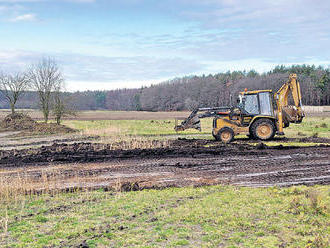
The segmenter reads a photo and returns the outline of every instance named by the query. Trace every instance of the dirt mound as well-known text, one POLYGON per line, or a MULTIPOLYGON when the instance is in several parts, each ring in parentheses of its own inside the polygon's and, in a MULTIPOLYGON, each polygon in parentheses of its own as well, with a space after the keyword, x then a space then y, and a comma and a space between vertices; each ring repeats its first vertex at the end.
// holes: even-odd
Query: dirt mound
MULTIPOLYGON (((215 142, 211 145, 207 140, 194 140, 191 142, 184 140, 173 140, 169 147, 157 148, 124 150, 120 149, 112 149, 112 145, 108 144, 94 143, 87 143, 59 144, 55 143, 50 146, 43 146, 39 148, 33 148, 18 150, 6 150, 0 151, 0 168, 4 166, 12 166, 19 167, 27 164, 46 163, 70 163, 93 162, 104 162, 116 160, 131 159, 151 158, 188 157, 194 158, 222 156, 247 156, 272 154, 276 155, 282 150, 288 151, 289 155, 291 150, 298 150, 303 152, 305 148, 292 146, 284 146, 282 145, 269 147, 261 144, 262 148, 245 144, 231 144, 225 145, 219 142, 215 142)), ((320 149, 324 148, 329 149, 330 146, 322 145, 312 147, 315 149, 320 149)))
POLYGON ((30 116, 27 115, 22 113, 15 113, 13 114, 7 115, 0 123, 0 127, 3 129, 16 131, 21 130, 28 130, 34 127, 37 123, 37 122, 33 120, 30 116))
POLYGON ((16 114, 11 114, 5 117, 0 123, 0 129, 2 129, 6 131, 21 131, 35 133, 49 134, 66 133, 70 133, 75 132, 75 130, 68 127, 62 125, 58 125, 54 123, 39 123, 35 121, 29 116, 25 114, 21 113, 14 113, 16 114))
POLYGON ((70 133, 75 132, 75 130, 63 125, 59 125, 54 123, 37 123, 33 128, 33 132, 40 133, 54 134, 61 133, 70 133))
POLYGON ((228 154, 256 154, 255 147, 245 146, 241 152, 240 148, 241 146, 232 145, 226 146, 220 143, 216 146, 210 147, 204 147, 197 144, 193 147, 183 145, 178 148, 174 143, 173 147, 149 149, 138 149, 124 150, 118 149, 112 150, 111 145, 96 143, 84 143, 62 144, 54 144, 50 146, 42 146, 41 148, 31 149, 16 150, 0 151, 0 169, 2 165, 13 166, 22 166, 26 164, 57 162, 61 163, 66 162, 72 163, 81 162, 103 162, 120 159, 145 158, 179 157, 185 156, 192 157, 225 155, 228 154))

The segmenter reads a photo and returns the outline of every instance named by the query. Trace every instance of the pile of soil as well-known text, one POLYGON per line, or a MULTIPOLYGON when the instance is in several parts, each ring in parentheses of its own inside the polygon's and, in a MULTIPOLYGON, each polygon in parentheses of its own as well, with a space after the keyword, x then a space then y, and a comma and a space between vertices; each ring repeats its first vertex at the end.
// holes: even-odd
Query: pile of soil
POLYGON ((29 116, 25 114, 21 113, 13 113, 15 114, 10 114, 5 117, 0 123, 0 128, 3 129, 10 131, 30 130, 34 128, 37 124, 37 122, 35 121, 29 116))
POLYGON ((67 133, 72 133, 76 131, 76 130, 73 129, 63 125, 59 125, 55 123, 37 123, 33 128, 33 132, 40 133, 50 134, 67 133))
POLYGON ((173 146, 164 148, 136 149, 127 150, 117 149, 113 150, 109 144, 93 143, 86 142, 88 143, 59 144, 55 143, 50 146, 43 146, 39 148, 33 148, 18 150, 13 149, 13 150, 0 151, 0 169, 3 165, 19 167, 25 164, 48 163, 60 163, 67 162, 71 163, 82 162, 103 162, 121 159, 154 158, 176 157, 189 156, 187 157, 210 156, 224 155, 229 154, 244 155, 248 154, 250 155, 262 153, 261 151, 256 151, 255 147, 247 145, 229 145, 225 146, 219 142, 217 146, 207 147, 202 146, 197 142, 195 146, 185 145, 180 142, 178 143, 182 146, 177 146, 175 141, 173 141, 173 146))
POLYGON ((68 127, 62 125, 58 125, 54 123, 39 123, 35 121, 29 116, 25 114, 21 113, 16 113, 8 115, 3 119, 5 120, 0 121, 0 129, 6 131, 20 131, 36 133, 49 134, 66 133, 70 133, 75 132, 75 130, 68 127))
POLYGON ((19 150, 6 150, 0 151, 0 169, 3 165, 19 167, 27 164, 46 163, 70 163, 93 162, 104 162, 117 160, 144 159, 156 159, 182 157, 196 158, 205 157, 216 157, 253 156, 255 155, 266 156, 270 154, 276 156, 283 150, 290 154, 291 150, 295 150, 302 153, 306 150, 311 150, 312 148, 316 150, 325 148, 328 152, 330 145, 321 144, 310 148, 291 146, 266 146, 263 142, 256 146, 245 144, 224 144, 220 142, 215 142, 211 145, 208 140, 184 140, 182 139, 169 141, 170 143, 169 147, 142 149, 131 149, 127 150, 119 149, 112 149, 112 145, 108 144, 84 142, 68 144, 64 143, 54 143, 49 146, 43 146, 39 148, 31 148, 19 150))

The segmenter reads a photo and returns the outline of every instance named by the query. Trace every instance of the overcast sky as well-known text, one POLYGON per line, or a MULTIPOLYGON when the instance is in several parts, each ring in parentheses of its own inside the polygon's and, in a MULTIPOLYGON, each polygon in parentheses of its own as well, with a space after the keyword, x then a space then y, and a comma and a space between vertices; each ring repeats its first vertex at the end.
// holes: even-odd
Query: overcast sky
POLYGON ((110 89, 126 87, 138 87, 184 75, 216 73, 231 70, 248 70, 253 68, 261 72, 269 70, 279 64, 299 64, 303 63, 330 66, 330 0, 170 0, 0 0, 0 70, 4 71, 19 70, 30 63, 34 63, 44 56, 50 56, 56 59, 64 72, 68 90, 99 89, 110 89))

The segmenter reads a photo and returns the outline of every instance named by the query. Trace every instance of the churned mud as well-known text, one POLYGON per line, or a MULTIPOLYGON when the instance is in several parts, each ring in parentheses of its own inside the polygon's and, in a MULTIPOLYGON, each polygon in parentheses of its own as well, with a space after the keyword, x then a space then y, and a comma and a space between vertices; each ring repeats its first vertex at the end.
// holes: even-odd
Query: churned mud
MULTIPOLYGON (((227 145, 217 142, 205 140, 183 140, 171 140, 169 147, 151 149, 113 150, 109 145, 92 143, 56 144, 35 149, 13 150, 0 150, 0 177, 12 180, 24 178, 24 182, 35 183, 41 191, 47 180, 47 187, 66 190, 78 188, 99 188, 121 190, 137 190, 147 188, 154 188, 210 185, 217 184, 226 184, 257 187, 324 184, 330 184, 330 145, 326 144, 310 147, 303 147, 281 146, 269 147, 260 142, 258 146, 238 143, 227 145)), ((322 139, 322 143, 328 143, 327 139, 322 139)))

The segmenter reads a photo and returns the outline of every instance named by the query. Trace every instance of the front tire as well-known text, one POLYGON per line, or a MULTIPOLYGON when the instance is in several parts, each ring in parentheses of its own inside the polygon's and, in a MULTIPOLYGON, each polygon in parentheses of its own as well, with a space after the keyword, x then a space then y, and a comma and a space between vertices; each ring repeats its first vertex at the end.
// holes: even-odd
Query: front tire
POLYGON ((227 127, 223 127, 225 128, 221 128, 216 136, 216 140, 220 140, 224 143, 231 143, 229 142, 233 141, 234 137, 234 132, 231 128, 227 127))
POLYGON ((251 131, 252 136, 256 138, 257 139, 264 140, 268 140, 272 139, 275 135, 275 127, 274 122, 269 119, 263 118, 256 121, 252 124, 251 131))

